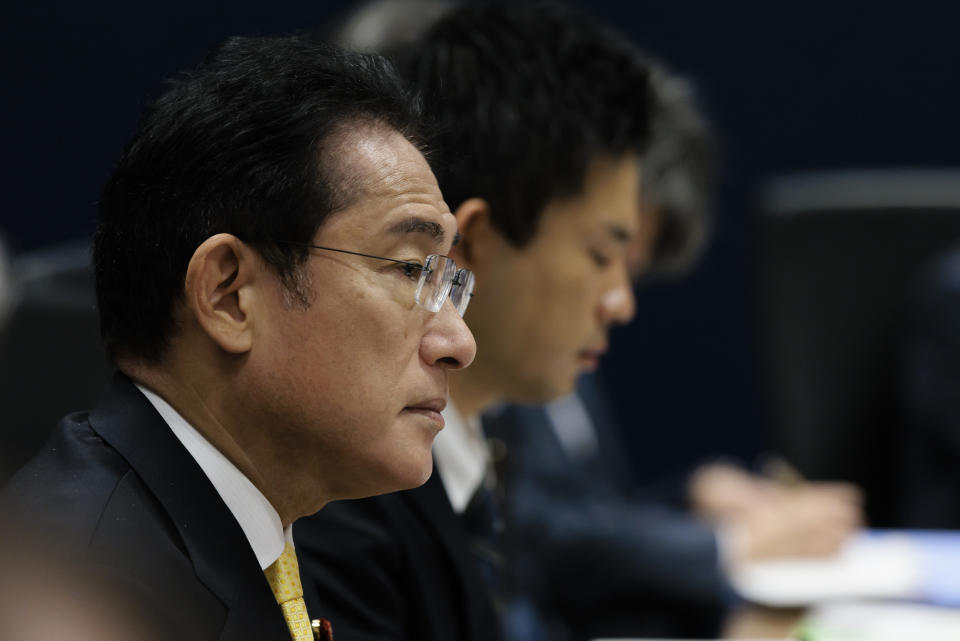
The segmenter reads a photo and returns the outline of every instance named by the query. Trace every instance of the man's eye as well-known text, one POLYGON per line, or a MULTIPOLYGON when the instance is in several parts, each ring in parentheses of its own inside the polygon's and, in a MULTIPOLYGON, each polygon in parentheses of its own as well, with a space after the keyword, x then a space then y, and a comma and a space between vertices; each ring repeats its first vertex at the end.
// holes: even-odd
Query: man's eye
POLYGON ((600 251, 593 249, 589 251, 592 261, 593 260, 597 267, 602 268, 606 267, 611 261, 611 259, 600 251))
POLYGON ((402 274, 407 278, 411 280, 418 279, 423 268, 421 265, 411 262, 397 264, 402 274))

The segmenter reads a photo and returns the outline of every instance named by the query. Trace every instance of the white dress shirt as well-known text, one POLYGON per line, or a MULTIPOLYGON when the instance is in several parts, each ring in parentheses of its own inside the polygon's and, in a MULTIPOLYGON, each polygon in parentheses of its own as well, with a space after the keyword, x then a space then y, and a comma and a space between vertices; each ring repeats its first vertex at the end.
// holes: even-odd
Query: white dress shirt
POLYGON ((482 431, 479 416, 464 418, 448 399, 447 408, 442 412, 445 422, 445 426, 434 439, 433 450, 437 470, 451 505, 457 514, 463 514, 473 495, 483 482, 491 482, 490 452, 482 431))
POLYGON ((254 484, 175 410, 171 405, 152 391, 137 383, 137 387, 158 412, 210 481, 242 529, 262 569, 266 569, 280 557, 287 542, 293 545, 292 526, 283 528, 278 512, 254 484))

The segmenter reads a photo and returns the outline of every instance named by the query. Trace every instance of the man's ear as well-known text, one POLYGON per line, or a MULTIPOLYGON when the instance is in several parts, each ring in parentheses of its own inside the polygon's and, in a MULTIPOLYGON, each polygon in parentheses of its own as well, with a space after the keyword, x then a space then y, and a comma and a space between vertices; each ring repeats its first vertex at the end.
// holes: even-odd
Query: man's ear
POLYGON ((244 353, 252 349, 253 327, 252 303, 255 297, 253 287, 258 270, 259 256, 235 236, 228 234, 217 234, 204 241, 195 251, 188 265, 185 281, 185 301, 187 309, 210 339, 226 352, 237 354, 244 353))
POLYGON ((477 264, 483 262, 488 256, 492 249, 491 242, 498 234, 492 225, 489 203, 485 199, 479 198, 471 198, 464 201, 454 212, 460 236, 460 241, 451 251, 451 255, 458 265, 470 269, 476 269, 477 264))

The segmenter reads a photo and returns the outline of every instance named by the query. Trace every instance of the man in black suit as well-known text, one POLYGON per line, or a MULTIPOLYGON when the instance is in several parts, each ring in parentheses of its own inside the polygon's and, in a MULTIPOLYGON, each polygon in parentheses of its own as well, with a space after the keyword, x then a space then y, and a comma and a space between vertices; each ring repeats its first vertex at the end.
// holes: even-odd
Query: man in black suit
POLYGON ((960 474, 956 465, 960 454, 960 322, 960 248, 955 247, 928 265, 917 280, 904 340, 902 381, 904 398, 905 426, 903 438, 903 485, 900 506, 900 523, 906 527, 960 529, 960 474))
MULTIPOLYGON (((471 294, 472 276, 447 258, 458 231, 420 149, 419 113, 391 67, 380 57, 346 53, 302 39, 232 39, 151 105, 104 191, 93 252, 103 341, 119 371, 95 410, 66 417, 46 447, 15 476, 4 492, 5 521, 31 528, 70 564, 81 558, 118 593, 138 604, 167 639, 312 639, 292 542, 291 524, 335 499, 360 497, 417 486, 430 476, 432 440, 442 426, 448 372, 471 362, 476 346, 461 318, 471 294)), ((321 600, 309 614, 330 619, 321 600)))

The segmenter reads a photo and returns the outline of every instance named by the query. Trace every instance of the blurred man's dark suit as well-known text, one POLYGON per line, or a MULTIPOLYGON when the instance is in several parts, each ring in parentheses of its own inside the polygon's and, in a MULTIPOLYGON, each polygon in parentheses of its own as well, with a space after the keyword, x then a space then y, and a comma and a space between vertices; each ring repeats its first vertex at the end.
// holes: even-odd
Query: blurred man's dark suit
POLYGON ((546 410, 539 406, 510 406, 486 418, 484 426, 487 436, 503 444, 493 448, 504 456, 497 468, 505 489, 508 539, 508 561, 537 600, 546 617, 564 619, 577 639, 601 636, 716 636, 721 613, 735 598, 723 574, 715 532, 682 511, 683 482, 668 483, 654 491, 642 491, 634 481, 608 404, 593 377, 583 378, 577 393, 593 427, 594 440, 582 439, 582 447, 563 443, 546 410))
MULTIPOLYGON (((436 470, 426 484, 416 489, 359 500, 334 502, 312 517, 298 521, 294 531, 304 584, 313 584, 322 603, 325 616, 334 622, 337 641, 496 641, 500 638, 497 619, 470 551, 468 535, 448 499, 436 470)), ((316 606, 307 597, 307 608, 312 612, 316 606)))
POLYGON ((59 553, 80 555, 105 567, 106 573, 129 593, 132 601, 142 604, 147 618, 170 638, 201 641, 225 639, 290 641, 290 632, 245 534, 203 472, 147 399, 126 376, 117 373, 98 406, 89 413, 74 413, 63 420, 40 453, 13 477, 1 496, 5 518, 38 530, 59 553))
POLYGON ((905 341, 903 380, 905 400, 906 430, 904 436, 904 488, 901 503, 901 525, 918 528, 960 528, 960 474, 957 463, 960 458, 960 249, 956 249, 940 258, 926 270, 919 281, 905 341))

